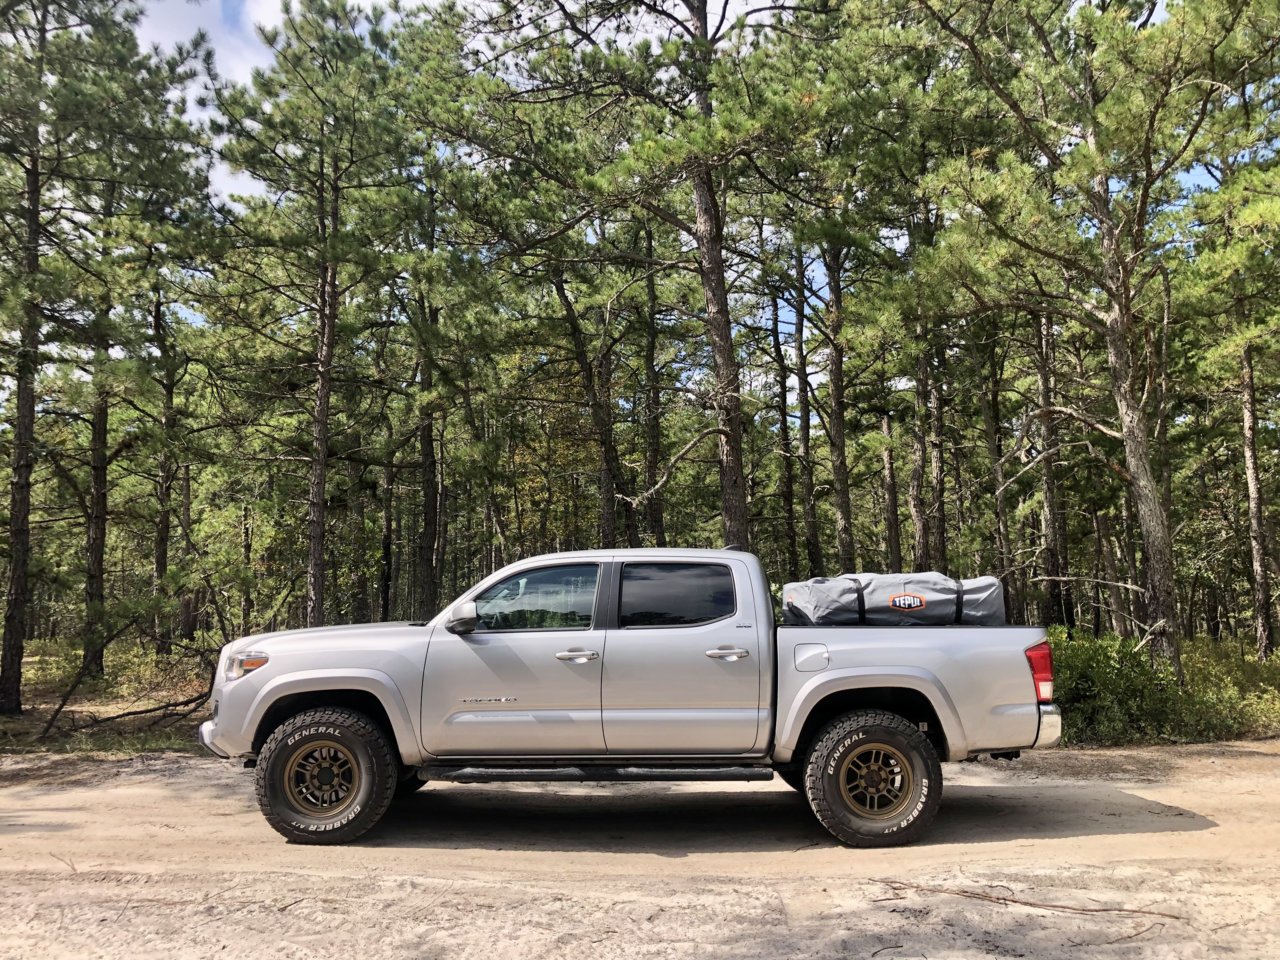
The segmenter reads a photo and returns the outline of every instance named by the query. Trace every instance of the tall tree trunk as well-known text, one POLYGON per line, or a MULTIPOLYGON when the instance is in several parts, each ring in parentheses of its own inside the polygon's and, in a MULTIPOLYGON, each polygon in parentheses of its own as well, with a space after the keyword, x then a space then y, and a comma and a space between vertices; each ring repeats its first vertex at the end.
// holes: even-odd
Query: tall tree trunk
MULTIPOLYGON (((330 259, 322 263, 318 280, 316 377, 315 398, 312 421, 312 442, 308 499, 308 562, 306 608, 306 627, 323 626, 325 616, 326 546, 326 489, 330 407, 338 302, 338 265, 330 259)), ((321 176, 318 203, 319 239, 323 245, 332 242, 340 228, 340 188, 337 156, 332 159, 331 180, 321 176)))
POLYGON ((883 485, 885 504, 887 563, 887 573, 902 573, 902 558, 898 487, 893 452, 893 439, 891 418, 886 403, 886 408, 882 415, 881 429, 884 441, 882 451, 883 485))
MULTIPOLYGON (((9 519, 9 562, 3 635, 0 639, 0 716, 21 714, 21 676, 31 598, 30 579, 31 544, 30 529, 31 481, 33 466, 35 411, 35 381, 38 369, 42 319, 38 292, 34 289, 41 264, 40 251, 42 195, 40 126, 32 124, 32 139, 24 164, 22 275, 26 284, 22 297, 15 375, 9 519)), ((47 36, 48 6, 41 5, 36 47, 37 74, 42 70, 47 36)))
POLYGON ((1046 624, 1070 624, 1068 595, 1064 588, 1065 569, 1059 523, 1059 509, 1056 480, 1057 446, 1057 423, 1049 409, 1055 404, 1053 375, 1054 349, 1052 319, 1046 314, 1039 318, 1038 340, 1039 346, 1036 352, 1039 399, 1041 410, 1040 420, 1042 480, 1042 502, 1041 517, 1043 568, 1045 575, 1045 602, 1042 606, 1041 619, 1046 624))
POLYGON ((742 415, 740 369, 734 344, 723 257, 723 227, 721 211, 710 172, 705 166, 699 165, 692 178, 696 219, 695 234, 706 309, 705 325, 711 347, 715 379, 713 401, 720 430, 718 445, 720 466, 722 531, 725 542, 749 550, 750 544, 743 451, 744 424, 742 415))
MULTIPOLYGON (((554 285, 563 309, 574 358, 586 397, 588 410, 600 449, 599 478, 599 542, 603 549, 616 547, 618 493, 625 490, 624 476, 614 434, 613 413, 608 381, 611 376, 611 352, 605 348, 601 350, 598 361, 593 362, 579 315, 561 279, 556 278, 554 285)), ((625 527, 629 546, 638 546, 638 528, 636 524, 634 505, 628 501, 623 506, 625 527)))
POLYGON ((168 607, 169 593, 167 584, 170 542, 172 534, 172 494, 178 471, 173 456, 176 445, 176 418, 175 414, 176 370, 172 339, 163 310, 163 298, 157 289, 152 306, 152 327, 153 343, 159 357, 159 376, 155 378, 161 390, 161 407, 159 425, 163 439, 157 465, 156 489, 157 509, 154 549, 152 595, 156 608, 153 621, 153 637, 157 655, 168 656, 172 651, 172 610, 168 607))
MULTIPOLYGON (((190 463, 183 463, 181 474, 181 499, 180 521, 182 529, 182 560, 189 576, 194 551, 191 533, 192 514, 191 474, 190 463)), ((195 595, 191 589, 184 589, 181 595, 179 606, 179 634, 184 645, 189 649, 194 644, 197 622, 195 595)))
POLYGON ((378 622, 387 622, 393 620, 392 603, 393 557, 394 534, 393 525, 393 501, 394 467, 389 462, 384 468, 380 501, 380 513, 381 525, 378 594, 378 622))
MULTIPOLYGON (((645 490, 653 490, 658 484, 662 451, 661 446, 661 385, 656 362, 658 335, 658 302, 655 274, 651 270, 646 278, 646 332, 644 356, 645 391, 645 490)), ((644 505, 647 525, 657 547, 667 547, 662 492, 650 495, 644 505)), ((651 228, 645 224, 645 255, 651 262, 654 258, 653 236, 651 228)))
MULTIPOLYGON (((429 412, 423 416, 418 432, 420 469, 420 502, 422 519, 416 553, 415 576, 416 617, 424 621, 434 616, 438 604, 436 550, 437 541, 440 535, 439 522, 438 466, 435 447, 435 416, 429 412)), ((429 361, 423 360, 421 378, 424 392, 430 389, 431 382, 429 361)))
MULTIPOLYGON (((107 525, 107 487, 108 459, 107 450, 110 398, 102 384, 95 384, 90 424, 90 487, 86 528, 85 622, 83 642, 83 670, 86 676, 102 676, 104 672, 104 650, 107 639, 106 633, 104 568, 107 525)), ((106 349, 97 349, 95 359, 95 369, 107 361, 106 349)))
MULTIPOLYGON (((363 471, 354 460, 348 460, 347 468, 348 478, 347 509, 350 528, 350 543, 345 553, 355 561, 351 579, 353 596, 350 605, 350 623, 369 623, 372 619, 369 573, 368 566, 369 546, 366 527, 366 502, 363 490, 363 471)), ((354 439, 356 448, 361 445, 362 438, 357 434, 354 439)))
POLYGON ((1119 306, 1113 306, 1108 317, 1106 337, 1113 395, 1116 405, 1125 454, 1125 463, 1131 479, 1129 489, 1138 524, 1141 530, 1146 591, 1146 614, 1150 621, 1148 639, 1153 655, 1171 664, 1180 679, 1181 671, 1178 640, 1177 600, 1172 540, 1168 517, 1164 510, 1160 484, 1153 468, 1148 421, 1140 399, 1135 393, 1129 336, 1130 322, 1119 306))
MULTIPOLYGON (((415 616, 424 621, 435 615, 440 599, 441 566, 438 560, 438 545, 443 539, 440 524, 439 468, 435 445, 435 425, 434 398, 430 396, 434 386, 436 332, 439 327, 442 308, 419 287, 415 298, 418 309, 418 361, 420 365, 420 386, 427 403, 419 425, 420 495, 422 521, 416 551, 415 616)), ((426 247, 428 255, 434 256, 437 246, 438 212, 437 186, 433 182, 428 188, 426 247)))
POLYGON ((824 556, 817 523, 813 461, 811 451, 811 422, 810 387, 807 350, 805 344, 805 311, 807 296, 807 283, 803 252, 798 246, 795 251, 795 370, 798 383, 797 392, 798 420, 797 459, 800 470, 802 513, 808 574, 811 578, 825 576, 824 556))
POLYGON ((1253 574, 1253 615, 1256 657, 1261 661, 1268 660, 1272 651, 1271 591, 1266 561, 1267 549, 1264 520, 1264 505, 1262 497, 1256 446, 1257 416, 1252 354, 1253 342, 1246 342, 1242 351, 1242 381, 1243 435, 1245 467, 1248 496, 1249 525, 1253 574))
POLYGON ((1012 553, 1007 503, 1005 497, 1004 451, 1000 401, 1002 388, 1002 375, 996 346, 993 342, 989 355, 989 391, 979 391, 979 403, 988 455, 991 461, 997 561, 999 569, 998 576, 1005 590, 1007 608, 1012 610, 1017 608, 1018 600, 1013 596, 1014 580, 1012 576, 1012 553))
POLYGON ((924 500, 924 487, 926 464, 928 457, 928 432, 926 421, 929 417, 929 400, 930 394, 928 353, 924 346, 925 329, 922 322, 917 327, 917 337, 920 344, 915 389, 915 404, 913 428, 913 457, 911 474, 909 480, 908 505, 913 527, 913 569, 918 572, 931 570, 933 565, 928 513, 924 500))
MULTIPOLYGON (((449 533, 451 488, 447 482, 447 476, 441 468, 437 486, 438 493, 437 508, 437 524, 435 541, 434 580, 434 593, 439 602, 446 596, 443 587, 449 533)), ((438 449, 441 455, 444 449, 447 420, 441 424, 438 440, 438 449)), ((455 580, 453 586, 455 591, 461 587, 455 580)))
POLYGON ((828 377, 830 408, 828 427, 836 521, 838 564, 842 572, 854 572, 859 566, 852 527, 852 511, 848 471, 846 433, 847 405, 845 398, 844 367, 844 310, 842 280, 844 261, 844 249, 824 244, 822 255, 829 286, 828 349, 829 360, 828 377))
POLYGON ((254 603, 254 596, 252 586, 252 528, 249 504, 244 502, 241 509, 241 562, 247 579, 242 589, 240 609, 240 634, 247 635, 251 629, 251 619, 254 603))
POLYGON ((784 552, 787 577, 794 582, 800 579, 800 572, 795 514, 794 473, 794 460, 790 433, 788 380, 789 374, 780 327, 779 303, 777 296, 773 294, 770 298, 770 310, 773 356, 777 379, 776 408, 778 419, 778 440, 781 463, 779 492, 782 503, 784 540, 784 552))
POLYGON ((1094 510, 1095 537, 1098 541, 1102 564, 1103 576, 1107 583, 1106 593, 1112 628, 1119 636, 1127 638, 1131 636, 1130 618, 1127 591, 1115 584, 1121 583, 1117 566, 1107 513, 1105 510, 1094 510))
MULTIPOLYGON (((723 214, 710 167, 700 159, 694 160, 691 181, 695 218, 693 228, 706 309, 705 325, 711 348, 715 380, 713 399, 720 431, 718 446, 720 466, 722 531, 726 543, 751 549, 743 452, 744 423, 742 414, 740 369, 734 342, 723 255, 723 214)), ((693 23, 694 101, 698 113, 709 120, 714 116, 711 88, 713 53, 706 0, 684 0, 693 23)))
POLYGON ((941 346, 936 349, 934 369, 929 380, 929 435, 931 500, 929 510, 929 525, 931 562, 938 570, 946 572, 948 568, 948 551, 946 517, 946 483, 944 453, 945 434, 944 381, 945 354, 941 346))

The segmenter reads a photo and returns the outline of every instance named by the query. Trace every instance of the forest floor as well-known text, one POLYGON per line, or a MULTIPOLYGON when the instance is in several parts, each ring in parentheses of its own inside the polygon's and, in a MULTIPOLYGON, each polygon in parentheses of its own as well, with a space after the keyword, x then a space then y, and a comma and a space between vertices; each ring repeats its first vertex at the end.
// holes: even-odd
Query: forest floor
POLYGON ((1020 760, 944 766, 946 790, 941 811, 925 841, 909 848, 867 851, 840 847, 818 827, 801 798, 779 782, 767 784, 431 785, 392 810, 386 821, 355 846, 329 848, 288 845, 265 824, 253 801, 252 772, 209 757, 158 753, 112 760, 45 754, 0 756, 0 958, 172 958, 176 957, 497 960, 504 958, 888 958, 1027 957, 1276 958, 1280 948, 1280 740, 1193 746, 1044 752, 1020 760))

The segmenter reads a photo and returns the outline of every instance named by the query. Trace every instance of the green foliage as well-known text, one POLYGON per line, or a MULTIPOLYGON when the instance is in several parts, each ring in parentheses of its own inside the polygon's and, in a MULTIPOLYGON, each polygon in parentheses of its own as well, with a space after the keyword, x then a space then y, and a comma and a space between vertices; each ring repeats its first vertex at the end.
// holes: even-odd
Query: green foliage
MULTIPOLYGON (((80 674, 82 648, 106 644, 105 679, 88 679, 79 694, 105 700, 189 689, 209 653, 240 634, 302 626, 308 590, 323 582, 326 622, 427 617, 476 579, 518 556, 607 545, 721 546, 728 442, 741 445, 747 537, 776 583, 853 566, 1001 575, 1014 622, 1071 620, 1139 635, 1158 620, 1224 640, 1185 640, 1182 686, 1131 639, 1056 636, 1070 738, 1099 741, 1209 737, 1275 730, 1274 673, 1235 656, 1255 603, 1246 505, 1252 488, 1267 509, 1280 494, 1277 208, 1280 100, 1275 0, 1063 5, 1049 0, 874 0, 756 7, 736 21, 693 23, 703 6, 583 0, 377 8, 344 0, 291 0, 282 27, 261 34, 274 60, 242 85, 223 81, 200 37, 168 54, 139 48, 137 2, 21 0, 0 7, 0 491, 21 477, 12 423, 32 422, 27 696, 45 708, 80 674), (1260 469, 1247 479, 1241 457, 1240 361, 1245 342, 1254 346, 1260 469), (240 171, 255 189, 223 203, 207 196, 213 164, 240 171), (1147 581, 1170 540, 1162 618, 1147 581)), ((13 533, 0 529, 0 570, 7 571, 13 533)))
POLYGON ((1083 629, 1071 632, 1059 627, 1049 631, 1055 670, 1055 699, 1064 713, 1064 742, 1074 744, 1113 745, 1162 742, 1192 742, 1280 735, 1280 662, 1259 663, 1252 651, 1230 643, 1199 637, 1184 642, 1182 653, 1184 684, 1180 687, 1169 665, 1152 662, 1149 652, 1133 641, 1108 632, 1096 637, 1083 629))

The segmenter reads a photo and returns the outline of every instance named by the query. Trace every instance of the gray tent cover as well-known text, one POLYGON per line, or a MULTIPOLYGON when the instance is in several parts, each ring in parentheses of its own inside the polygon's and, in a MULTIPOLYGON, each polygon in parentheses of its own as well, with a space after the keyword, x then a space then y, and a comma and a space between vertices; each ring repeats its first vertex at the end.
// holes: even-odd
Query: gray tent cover
POLYGON ((891 626, 955 624, 997 626, 1006 624, 1003 586, 996 577, 956 580, 936 572, 905 574, 858 573, 786 584, 783 589, 783 621, 791 625, 870 625, 891 626))

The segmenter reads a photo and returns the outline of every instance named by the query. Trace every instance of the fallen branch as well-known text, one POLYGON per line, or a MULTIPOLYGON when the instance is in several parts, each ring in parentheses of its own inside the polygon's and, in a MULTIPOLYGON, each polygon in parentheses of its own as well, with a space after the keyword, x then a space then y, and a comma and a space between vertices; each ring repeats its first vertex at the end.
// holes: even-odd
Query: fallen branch
POLYGON ((1153 916, 1186 922, 1186 918, 1178 915, 1156 911, 1130 908, 1083 907, 1035 902, 1012 897, 997 896, 970 891, 963 891, 922 886, 894 880, 878 879, 873 882, 884 884, 896 892, 911 890, 923 893, 942 894, 1007 905, 1020 905, 1039 909, 1082 914, 1108 914, 1153 916))

